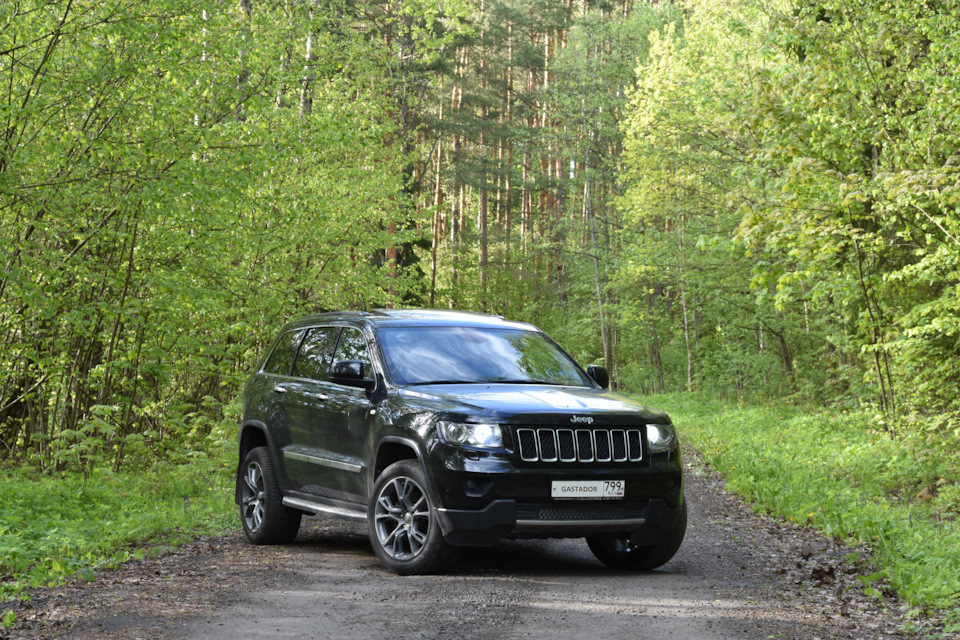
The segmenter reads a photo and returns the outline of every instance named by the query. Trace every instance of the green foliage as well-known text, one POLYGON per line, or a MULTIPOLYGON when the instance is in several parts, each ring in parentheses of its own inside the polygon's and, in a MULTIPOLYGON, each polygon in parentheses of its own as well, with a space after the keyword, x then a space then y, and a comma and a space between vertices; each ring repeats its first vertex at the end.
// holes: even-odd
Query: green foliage
POLYGON ((361 19, 346 3, 324 3, 324 7, 258 4, 249 16, 237 5, 204 9, 182 0, 153 0, 123 5, 35 1, 6 6, 0 16, 0 121, 4 122, 0 149, 0 458, 46 470, 136 467, 157 454, 171 460, 203 450, 204 438, 227 417, 242 380, 276 327, 291 316, 322 309, 381 302, 419 290, 415 274, 393 274, 382 258, 385 249, 417 240, 408 212, 394 202, 403 189, 402 152, 391 147, 392 122, 382 44, 342 22, 361 19))
POLYGON ((646 347, 634 356, 633 388, 655 391, 669 388, 710 389, 736 396, 790 394, 800 387, 796 370, 797 344, 806 340, 797 309, 781 306, 769 286, 757 286, 753 274, 766 271, 731 238, 739 219, 728 195, 748 176, 744 159, 751 141, 739 131, 739 116, 732 110, 750 83, 749 68, 763 59, 752 40, 764 16, 749 6, 740 7, 735 21, 718 5, 700 3, 680 28, 671 27, 652 34, 649 55, 637 68, 637 79, 623 126, 626 133, 623 180, 626 190, 618 202, 625 220, 621 261, 614 283, 630 320, 623 324, 634 345, 646 347))
POLYGON ((891 433, 918 426, 947 436, 957 431, 960 337, 958 164, 956 77, 949 71, 957 60, 957 7, 904 0, 879 4, 801 3, 792 8, 761 0, 685 3, 683 30, 654 34, 648 60, 640 64, 625 121, 624 249, 615 282, 647 349, 638 354, 634 379, 645 388, 710 388, 727 395, 794 395, 854 407, 872 403, 883 413, 891 433), (680 353, 688 371, 685 381, 665 366, 680 353))
POLYGON ((234 525, 233 487, 235 467, 227 463, 227 457, 197 459, 180 465, 159 461, 139 471, 117 474, 105 469, 99 469, 86 477, 78 473, 64 473, 53 477, 25 471, 1 473, 6 499, 0 517, 0 597, 13 595, 28 587, 56 583, 74 574, 88 580, 96 579, 96 569, 142 554, 141 547, 159 544, 175 544, 198 535, 218 533, 234 525))
POLYGON ((957 188, 955 165, 956 134, 947 123, 957 119, 957 106, 942 102, 943 92, 952 92, 956 82, 944 65, 954 54, 956 35, 942 30, 945 24, 956 24, 956 11, 912 1, 875 5, 851 6, 831 3, 790 14, 773 13, 765 45, 779 54, 778 64, 759 71, 754 89, 745 94, 744 121, 759 140, 750 160, 764 178, 764 191, 745 194, 740 236, 768 256, 790 256, 777 285, 788 290, 803 282, 821 281, 809 289, 813 301, 825 303, 861 355, 869 379, 878 386, 879 405, 889 413, 897 412, 899 396, 925 411, 955 411, 955 394, 945 390, 956 385, 955 357, 956 273, 951 266, 960 250, 955 231, 956 209, 951 196, 957 188), (906 388, 903 381, 916 379, 920 386, 906 388), (929 321, 933 308, 938 318, 929 321))
POLYGON ((873 428, 875 416, 861 413, 816 412, 784 405, 744 406, 727 405, 702 396, 669 395, 646 399, 653 405, 669 410, 686 442, 695 447, 712 467, 727 477, 727 487, 755 504, 758 508, 795 523, 815 527, 830 537, 870 546, 881 569, 879 574, 865 578, 865 587, 883 578, 912 605, 945 609, 960 605, 960 561, 955 552, 960 542, 958 475, 960 456, 945 457, 918 438, 894 439, 873 428))

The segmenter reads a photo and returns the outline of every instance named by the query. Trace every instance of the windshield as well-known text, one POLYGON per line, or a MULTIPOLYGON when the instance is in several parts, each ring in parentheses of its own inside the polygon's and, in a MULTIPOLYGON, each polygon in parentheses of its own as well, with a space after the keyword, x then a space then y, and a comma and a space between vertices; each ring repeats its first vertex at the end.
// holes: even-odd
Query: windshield
POLYGON ((464 327, 414 327, 410 328, 382 328, 379 332, 387 366, 393 381, 400 385, 458 383, 527 383, 578 386, 590 386, 590 382, 572 360, 541 333, 525 330, 464 327))

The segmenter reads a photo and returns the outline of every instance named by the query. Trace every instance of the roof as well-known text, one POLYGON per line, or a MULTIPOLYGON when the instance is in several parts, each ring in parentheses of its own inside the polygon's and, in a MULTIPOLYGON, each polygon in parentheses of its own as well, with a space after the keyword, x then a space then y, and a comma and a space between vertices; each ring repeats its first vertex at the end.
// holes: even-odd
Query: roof
POLYGON ((301 326, 338 320, 349 320, 358 321, 358 324, 367 323, 380 327, 413 326, 451 326, 496 327, 529 330, 537 330, 531 324, 508 321, 501 316, 465 311, 429 309, 376 309, 370 312, 352 311, 328 312, 305 317, 293 322, 288 326, 301 326))

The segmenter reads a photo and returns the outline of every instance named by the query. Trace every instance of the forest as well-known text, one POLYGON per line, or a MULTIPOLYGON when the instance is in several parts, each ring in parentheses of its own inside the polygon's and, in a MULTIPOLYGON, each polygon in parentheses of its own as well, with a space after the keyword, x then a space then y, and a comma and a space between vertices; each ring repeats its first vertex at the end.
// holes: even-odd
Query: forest
POLYGON ((536 323, 585 363, 606 364, 616 388, 633 393, 692 391, 745 401, 779 398, 815 407, 870 411, 876 430, 951 450, 960 440, 960 13, 956 1, 895 0, 890 2, 727 0, 646 3, 633 0, 210 0, 13 0, 0 9, 0 461, 43 471, 130 466, 203 448, 236 421, 238 389, 276 328, 289 318, 318 310, 413 306, 481 310, 536 323))
MULTIPOLYGON (((801 517, 835 536, 859 536, 903 560, 882 574, 911 602, 949 608, 960 631, 957 555, 937 557, 955 542, 960 488, 960 4, 955 0, 146 0, 3 0, 0 16, 0 470, 19 501, 0 525, 0 574, 24 575, 35 565, 63 574, 89 561, 31 560, 23 523, 37 520, 40 482, 53 495, 88 495, 97 476, 104 506, 120 473, 142 475, 209 458, 231 475, 242 384, 278 328, 289 319, 324 310, 423 307, 483 311, 538 324, 581 363, 606 365, 615 389, 667 404, 692 446, 762 508, 801 517), (888 516, 892 503, 930 507, 925 534, 914 529, 916 515, 888 516), (837 503, 789 491, 821 481, 837 503), (728 405, 756 413, 725 415, 728 405)), ((206 481, 202 466, 150 486, 178 501, 206 481)))

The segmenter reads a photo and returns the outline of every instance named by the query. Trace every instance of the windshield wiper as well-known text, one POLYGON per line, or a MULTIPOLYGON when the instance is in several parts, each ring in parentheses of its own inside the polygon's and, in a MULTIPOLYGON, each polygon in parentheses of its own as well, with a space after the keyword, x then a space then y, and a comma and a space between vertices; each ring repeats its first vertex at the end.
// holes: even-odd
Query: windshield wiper
POLYGON ((498 384, 532 384, 539 385, 562 386, 577 386, 568 383, 564 383, 531 379, 508 379, 506 380, 490 380, 484 382, 498 384))
POLYGON ((584 386, 567 383, 563 383, 531 379, 500 379, 482 380, 450 379, 448 380, 441 380, 421 381, 406 383, 406 386, 450 385, 453 384, 526 384, 556 386, 584 386))

